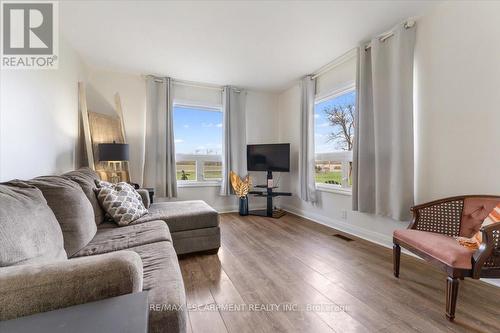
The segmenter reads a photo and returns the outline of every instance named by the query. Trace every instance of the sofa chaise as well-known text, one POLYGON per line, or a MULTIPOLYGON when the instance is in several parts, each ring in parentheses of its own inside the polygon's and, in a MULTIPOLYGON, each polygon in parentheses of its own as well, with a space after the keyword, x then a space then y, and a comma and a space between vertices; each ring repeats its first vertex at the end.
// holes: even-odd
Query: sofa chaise
POLYGON ((60 176, 39 177, 28 181, 12 181, 0 185, 0 321, 145 290, 148 290, 149 314, 149 332, 186 332, 186 302, 183 282, 178 262, 178 256, 200 251, 216 253, 220 245, 219 217, 217 212, 202 201, 168 202, 150 204, 147 192, 139 192, 150 212, 130 225, 121 228, 105 219, 105 213, 98 203, 95 192, 97 174, 86 167, 60 176))

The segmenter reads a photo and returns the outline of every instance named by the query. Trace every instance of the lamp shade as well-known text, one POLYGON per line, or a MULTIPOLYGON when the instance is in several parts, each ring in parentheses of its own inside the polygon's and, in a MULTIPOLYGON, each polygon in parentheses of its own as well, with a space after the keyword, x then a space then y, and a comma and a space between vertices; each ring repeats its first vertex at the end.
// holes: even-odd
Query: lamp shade
POLYGON ((113 143, 104 143, 102 144, 98 144, 98 153, 99 161, 129 161, 129 144, 113 143))

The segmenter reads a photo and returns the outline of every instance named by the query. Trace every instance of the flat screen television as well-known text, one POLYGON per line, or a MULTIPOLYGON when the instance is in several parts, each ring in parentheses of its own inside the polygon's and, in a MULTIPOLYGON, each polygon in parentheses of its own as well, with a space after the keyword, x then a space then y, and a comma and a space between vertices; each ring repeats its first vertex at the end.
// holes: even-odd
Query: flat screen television
POLYGON ((290 143, 284 143, 282 144, 267 144, 247 145, 247 167, 248 171, 264 171, 285 172, 289 172, 290 160, 290 143))

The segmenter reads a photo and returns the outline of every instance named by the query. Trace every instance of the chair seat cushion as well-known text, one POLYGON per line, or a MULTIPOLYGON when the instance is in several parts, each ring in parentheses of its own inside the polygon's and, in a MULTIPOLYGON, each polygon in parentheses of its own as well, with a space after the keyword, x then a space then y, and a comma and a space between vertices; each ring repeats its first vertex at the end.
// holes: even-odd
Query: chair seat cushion
POLYGON ((122 250, 162 241, 167 241, 171 242, 171 238, 166 224, 162 221, 157 220, 137 225, 131 225, 123 227, 118 227, 113 223, 106 223, 100 224, 96 234, 89 244, 74 255, 74 257, 86 256, 122 250))
POLYGON ((149 213, 141 218, 133 222, 133 224, 141 223, 153 220, 162 220, 166 222, 171 233, 182 231, 218 227, 219 223, 219 219, 218 212, 201 200, 192 200, 190 201, 166 202, 153 203, 148 209, 149 213))
POLYGON ((406 229, 399 229, 394 231, 394 239, 399 240, 451 267, 462 269, 472 269, 472 263, 471 261, 474 251, 460 245, 455 238, 441 234, 423 231, 406 229))

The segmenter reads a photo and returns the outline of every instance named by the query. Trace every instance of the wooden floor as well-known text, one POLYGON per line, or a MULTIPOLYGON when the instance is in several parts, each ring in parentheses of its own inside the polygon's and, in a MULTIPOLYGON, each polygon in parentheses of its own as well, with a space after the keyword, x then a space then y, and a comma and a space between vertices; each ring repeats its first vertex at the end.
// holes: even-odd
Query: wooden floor
POLYGON ((348 241, 333 236, 335 231, 291 214, 276 220, 259 217, 241 217, 236 214, 223 214, 221 219, 222 247, 217 255, 192 256, 181 260, 180 264, 185 283, 189 313, 188 332, 427 332, 500 332, 500 289, 485 283, 467 279, 461 283, 455 323, 450 323, 445 319, 444 310, 445 275, 419 260, 406 255, 402 255, 400 279, 393 278, 392 271, 391 250, 359 239, 348 241))

